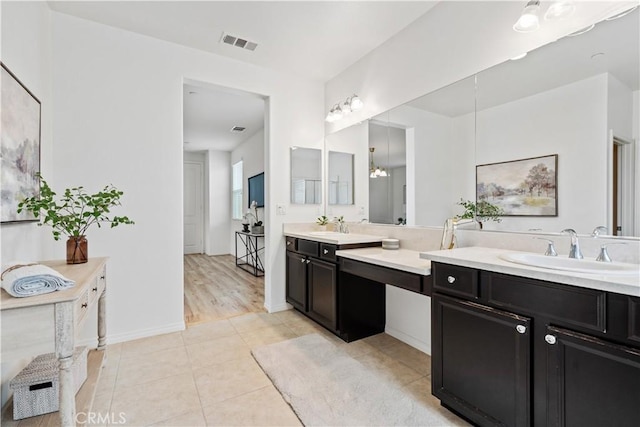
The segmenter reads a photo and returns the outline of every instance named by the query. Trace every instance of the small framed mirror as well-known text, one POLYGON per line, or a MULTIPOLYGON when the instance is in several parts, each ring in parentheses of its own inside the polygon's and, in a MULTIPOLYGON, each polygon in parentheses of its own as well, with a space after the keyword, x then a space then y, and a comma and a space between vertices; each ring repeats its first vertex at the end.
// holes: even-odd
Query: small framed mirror
POLYGON ((291 147, 291 163, 290 167, 291 177, 291 204, 322 204, 322 150, 316 149, 297 147, 291 147))
POLYGON ((329 151, 328 156, 328 205, 354 205, 354 154, 348 153, 329 151))

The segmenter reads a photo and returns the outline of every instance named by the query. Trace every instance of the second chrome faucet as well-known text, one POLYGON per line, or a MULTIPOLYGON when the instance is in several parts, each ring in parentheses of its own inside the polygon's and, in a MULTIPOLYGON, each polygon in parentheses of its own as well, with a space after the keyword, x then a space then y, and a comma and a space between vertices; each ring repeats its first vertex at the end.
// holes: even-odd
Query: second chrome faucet
POLYGON ((569 254, 569 258, 583 259, 583 256, 579 246, 579 242, 577 234, 574 229, 564 229, 561 233, 566 233, 570 235, 571 239, 571 244, 569 254))

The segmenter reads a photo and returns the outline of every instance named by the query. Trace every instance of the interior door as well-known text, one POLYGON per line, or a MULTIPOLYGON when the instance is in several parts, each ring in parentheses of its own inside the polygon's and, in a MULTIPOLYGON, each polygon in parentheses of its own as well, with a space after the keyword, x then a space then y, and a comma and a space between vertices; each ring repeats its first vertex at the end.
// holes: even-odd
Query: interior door
POLYGON ((184 187, 183 191, 184 197, 184 254, 203 253, 203 164, 196 162, 184 162, 184 187))

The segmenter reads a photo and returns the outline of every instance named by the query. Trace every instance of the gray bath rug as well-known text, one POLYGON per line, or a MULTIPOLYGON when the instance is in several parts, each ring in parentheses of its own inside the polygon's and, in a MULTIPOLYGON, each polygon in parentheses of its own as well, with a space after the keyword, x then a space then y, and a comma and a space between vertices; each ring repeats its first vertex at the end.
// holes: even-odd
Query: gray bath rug
POLYGON ((426 403, 419 401, 372 370, 363 365, 325 338, 317 334, 311 334, 278 343, 259 347, 252 351, 253 356, 284 398, 288 402, 304 425, 309 426, 436 426, 467 425, 439 406, 430 406, 426 403))

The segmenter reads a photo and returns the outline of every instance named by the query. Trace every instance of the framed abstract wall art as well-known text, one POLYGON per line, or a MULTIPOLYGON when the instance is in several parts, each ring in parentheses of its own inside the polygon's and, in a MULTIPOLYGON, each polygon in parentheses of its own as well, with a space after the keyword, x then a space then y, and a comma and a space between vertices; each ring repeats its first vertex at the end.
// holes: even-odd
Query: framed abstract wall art
POLYGON ((545 156, 476 166, 476 201, 486 201, 501 208, 504 212, 501 216, 558 216, 557 172, 558 154, 545 156))
POLYGON ((17 207, 22 199, 39 194, 39 182, 37 175, 40 171, 41 105, 39 101, 3 63, 1 67, 0 88, 1 107, 0 146, 1 173, 0 178, 0 215, 2 223, 24 221, 36 221, 35 217, 28 211, 17 214, 17 207))

